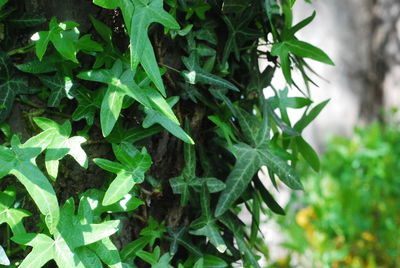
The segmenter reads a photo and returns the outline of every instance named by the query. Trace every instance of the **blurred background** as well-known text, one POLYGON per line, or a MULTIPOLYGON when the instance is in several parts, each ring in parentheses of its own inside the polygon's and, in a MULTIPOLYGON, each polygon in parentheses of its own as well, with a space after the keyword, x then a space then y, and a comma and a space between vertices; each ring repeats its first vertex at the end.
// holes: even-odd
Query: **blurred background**
MULTIPOLYGON (((329 103, 306 131, 305 139, 312 144, 320 154, 321 167, 318 173, 306 168, 298 167, 305 186, 304 193, 293 193, 282 187, 274 194, 281 206, 285 206, 287 215, 283 217, 272 215, 266 216, 263 231, 268 248, 266 252, 266 267, 400 267, 400 138, 399 113, 395 113, 400 106, 400 0, 343 0, 325 1, 319 0, 307 1, 297 0, 294 11, 294 24, 311 15, 315 9, 317 14, 313 22, 296 36, 322 49, 332 58, 336 66, 330 66, 308 61, 321 78, 314 78, 319 87, 311 87, 311 94, 315 104, 330 98, 329 103)), ((272 83, 277 88, 283 89, 284 79, 279 77, 272 83)), ((299 95, 294 88, 289 94, 299 95)), ((295 120, 298 115, 295 111, 291 116, 295 120)))

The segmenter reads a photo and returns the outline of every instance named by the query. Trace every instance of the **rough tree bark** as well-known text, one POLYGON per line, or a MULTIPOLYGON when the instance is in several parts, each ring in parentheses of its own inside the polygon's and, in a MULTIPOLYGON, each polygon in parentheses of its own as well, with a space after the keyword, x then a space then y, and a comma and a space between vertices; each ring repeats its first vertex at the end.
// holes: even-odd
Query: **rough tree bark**
POLYGON ((380 113, 383 107, 389 108, 394 105, 398 105, 399 103, 394 96, 398 96, 397 92, 400 85, 400 52, 400 2, 396 0, 368 0, 369 23, 370 31, 368 43, 369 57, 369 62, 367 67, 366 80, 366 93, 362 95, 360 116, 368 121, 377 118, 383 119, 380 113))
MULTIPOLYGON (((116 45, 126 50, 129 41, 121 34, 122 20, 121 16, 118 12, 98 8, 89 1, 71 0, 58 1, 50 0, 41 1, 35 0, 18 0, 18 9, 41 15, 47 18, 57 17, 58 21, 71 20, 79 22, 81 33, 92 33, 92 28, 88 15, 90 14, 103 21, 114 30, 116 37, 122 37, 116 40, 116 45)), ((187 219, 183 218, 184 212, 180 206, 180 198, 172 194, 170 187, 161 188, 161 191, 156 191, 149 185, 143 184, 143 199, 151 200, 152 204, 143 207, 134 218, 121 218, 124 225, 122 231, 114 241, 117 246, 121 248, 139 236, 139 232, 144 226, 142 219, 151 216, 158 221, 165 221, 166 227, 175 227, 187 219)), ((146 147, 151 155, 153 163, 150 174, 164 185, 168 185, 168 178, 178 176, 183 166, 182 151, 182 142, 165 131, 146 141, 146 147)), ((101 188, 105 183, 104 172, 93 163, 89 163, 89 168, 85 171, 73 161, 63 160, 60 166, 60 175, 53 187, 61 204, 69 197, 77 198, 77 194, 81 193, 90 188, 101 188)), ((181 69, 179 51, 166 39, 162 39, 163 33, 160 27, 156 26, 150 30, 150 38, 153 43, 157 58, 160 64, 164 63, 177 69, 181 69)), ((205 115, 204 107, 191 105, 187 107, 179 101, 174 111, 182 123, 187 116, 191 123, 192 135, 200 145, 205 137, 199 137, 198 132, 201 128, 202 122, 205 115)), ((30 108, 21 103, 16 103, 9 121, 14 133, 21 133, 26 138, 32 135, 34 130, 24 116, 24 112, 29 112, 30 108)), ((108 144, 101 143, 102 137, 98 129, 98 133, 90 133, 97 137, 99 142, 87 143, 84 148, 90 160, 97 157, 104 158, 109 158, 113 156, 111 148, 108 144)), ((169 96, 174 94, 174 73, 168 73, 163 76, 169 96)), ((139 114, 125 115, 129 124, 140 122, 135 118, 142 119, 139 114)), ((33 30, 40 30, 48 26, 43 25, 33 30)), ((77 122, 74 126, 83 127, 83 123, 77 122)), ((54 117, 52 119, 63 121, 65 119, 54 117)), ((26 35, 24 39, 26 43, 28 39, 26 35)), ((33 203, 31 209, 35 209, 33 203)))

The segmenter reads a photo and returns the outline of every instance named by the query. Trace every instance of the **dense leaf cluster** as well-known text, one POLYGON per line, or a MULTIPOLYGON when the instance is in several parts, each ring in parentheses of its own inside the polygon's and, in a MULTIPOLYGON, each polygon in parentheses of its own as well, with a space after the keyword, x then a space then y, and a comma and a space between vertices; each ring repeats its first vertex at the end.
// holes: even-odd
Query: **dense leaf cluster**
MULTIPOLYGON (((6 230, 5 251, 0 246, 0 264, 20 263, 19 267, 41 267, 47 263, 54 263, 59 267, 145 267, 146 263, 154 267, 227 267, 238 261, 246 267, 260 267, 260 254, 265 254, 259 231, 261 213, 270 210, 279 214, 285 214, 256 172, 266 165, 273 186, 278 187, 279 180, 294 191, 304 188, 294 169, 301 155, 317 171, 319 167, 318 157, 312 148, 301 136, 302 131, 318 114, 327 102, 312 107, 312 100, 296 84, 291 74, 294 69, 300 70, 306 89, 311 81, 308 76, 309 68, 303 58, 309 58, 331 64, 329 57, 319 49, 296 38, 295 34, 313 20, 315 14, 293 26, 292 15, 293 0, 242 1, 238 0, 94 0, 93 4, 102 8, 105 14, 119 17, 127 42, 117 38, 106 16, 89 17, 94 30, 81 34, 79 23, 51 18, 49 24, 34 34, 26 47, 14 49, 15 45, 4 44, 0 56, 0 117, 4 141, 0 149, 0 176, 9 183, 0 185, 0 221, 2 230, 6 230), (62 198, 58 191, 60 182, 69 173, 64 163, 75 161, 81 168, 79 181, 84 182, 87 168, 97 166, 104 179, 100 189, 88 186, 86 190, 62 198), (8 117, 16 100, 19 107, 32 107, 33 111, 24 113, 26 122, 31 127, 29 137, 10 129, 8 117), (271 79, 280 66, 289 87, 303 93, 302 97, 288 97, 288 88, 277 90, 271 86, 271 79), (127 224, 135 225, 137 231, 128 234, 130 240, 121 244, 115 243, 127 224), (110 148, 109 153, 101 156, 88 153, 88 146, 93 144, 110 148), (301 119, 294 124, 287 115, 290 108, 304 110, 301 119), (251 226, 247 227, 237 216, 243 208, 252 214, 251 226), (32 200, 42 216, 27 227, 23 222, 35 209, 32 200), (270 65, 260 71, 259 58, 265 58, 270 65), (274 93, 267 99, 263 91, 266 87, 274 93), (16 187, 15 178, 26 188, 16 187)), ((7 20, 7 5, 2 7, 1 14, 7 29, 20 25, 33 26, 44 22, 42 18, 25 16, 7 20)))

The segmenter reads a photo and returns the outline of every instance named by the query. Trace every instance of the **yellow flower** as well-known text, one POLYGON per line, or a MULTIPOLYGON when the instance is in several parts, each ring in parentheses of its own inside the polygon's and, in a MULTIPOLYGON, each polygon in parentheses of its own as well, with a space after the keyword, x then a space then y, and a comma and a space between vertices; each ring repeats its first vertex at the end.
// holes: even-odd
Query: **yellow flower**
POLYGON ((316 215, 313 207, 308 207, 301 209, 296 215, 296 221, 298 225, 305 229, 310 226, 310 220, 314 219, 316 215))
POLYGON ((361 237, 365 240, 369 242, 374 242, 376 241, 376 237, 372 234, 369 232, 363 232, 361 235, 361 237))

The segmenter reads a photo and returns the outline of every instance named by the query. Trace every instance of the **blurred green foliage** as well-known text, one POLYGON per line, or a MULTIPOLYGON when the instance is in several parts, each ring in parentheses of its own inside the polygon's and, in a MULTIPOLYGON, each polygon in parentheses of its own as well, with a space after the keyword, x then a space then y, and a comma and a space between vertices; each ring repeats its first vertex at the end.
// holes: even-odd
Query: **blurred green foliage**
POLYGON ((321 162, 321 173, 312 173, 308 170, 303 170, 307 179, 304 182, 305 191, 304 196, 296 196, 288 206, 288 217, 282 217, 282 229, 288 233, 288 239, 284 246, 290 250, 289 256, 273 267, 331 267, 400 267, 400 123, 380 124, 376 123, 364 128, 356 128, 352 138, 336 137, 331 140, 321 162))

